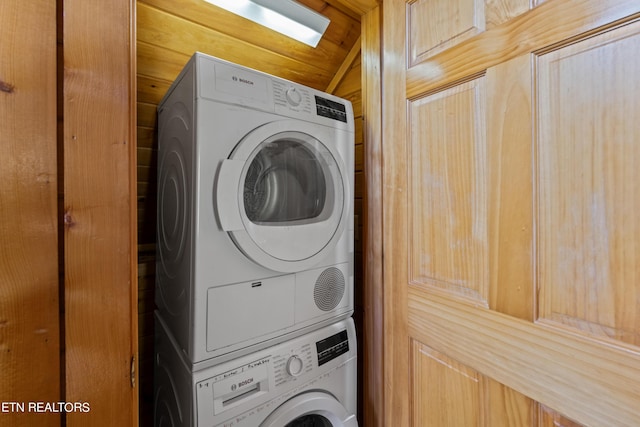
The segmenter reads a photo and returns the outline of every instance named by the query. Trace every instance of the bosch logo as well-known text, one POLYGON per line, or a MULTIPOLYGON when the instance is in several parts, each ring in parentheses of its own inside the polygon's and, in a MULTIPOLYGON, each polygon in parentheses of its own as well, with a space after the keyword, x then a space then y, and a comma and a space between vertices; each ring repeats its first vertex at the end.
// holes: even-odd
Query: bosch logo
POLYGON ((232 384, 231 387, 231 391, 235 391, 237 388, 236 384, 232 384))
POLYGON ((248 378, 250 379, 247 379, 238 383, 238 387, 242 387, 251 383, 254 381, 253 378, 248 378))
POLYGON ((243 83, 249 85, 254 85, 254 82, 250 80, 235 76, 232 76, 232 80, 235 82, 243 83))

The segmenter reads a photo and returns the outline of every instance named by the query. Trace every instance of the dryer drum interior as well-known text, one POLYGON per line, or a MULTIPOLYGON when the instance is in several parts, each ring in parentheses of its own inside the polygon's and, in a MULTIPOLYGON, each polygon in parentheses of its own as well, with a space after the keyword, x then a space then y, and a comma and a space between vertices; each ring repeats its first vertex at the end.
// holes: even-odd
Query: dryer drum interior
POLYGON ((327 177, 323 170, 323 166, 315 154, 308 148, 304 142, 289 138, 285 138, 263 143, 256 149, 257 153, 250 164, 245 177, 243 198, 246 215, 250 221, 260 224, 276 223, 315 219, 321 215, 327 203, 327 177))
POLYGON ((333 427, 334 425, 328 419, 321 415, 315 414, 310 414, 300 417, 293 421, 287 424, 285 427, 333 427))

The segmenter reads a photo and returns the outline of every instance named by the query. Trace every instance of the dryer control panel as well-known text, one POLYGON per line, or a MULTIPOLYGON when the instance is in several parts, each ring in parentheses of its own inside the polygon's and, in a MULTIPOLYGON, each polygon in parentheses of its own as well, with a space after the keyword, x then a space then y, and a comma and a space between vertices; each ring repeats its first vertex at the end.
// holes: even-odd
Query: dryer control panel
POLYGON ((335 101, 316 95, 315 98, 317 115, 325 117, 347 123, 347 114, 345 105, 339 102, 335 101))
POLYGON ((284 108, 290 111, 307 113, 308 114, 312 114, 312 96, 309 90, 305 88, 292 85, 292 84, 284 81, 273 79, 273 94, 276 107, 284 108))
POLYGON ((294 83, 273 78, 272 82, 274 109, 278 114, 301 113, 301 118, 321 117, 344 123, 348 123, 349 113, 351 111, 344 102, 340 102, 336 97, 330 99, 328 94, 323 95, 306 87, 294 84, 294 83))

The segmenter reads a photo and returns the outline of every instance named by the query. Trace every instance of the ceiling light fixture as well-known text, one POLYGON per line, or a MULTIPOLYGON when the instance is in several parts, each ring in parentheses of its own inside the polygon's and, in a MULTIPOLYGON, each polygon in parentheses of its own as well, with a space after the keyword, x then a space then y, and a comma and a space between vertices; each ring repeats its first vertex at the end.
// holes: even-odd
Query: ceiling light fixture
POLYGON ((328 18, 292 0, 204 0, 212 4, 234 13, 315 48, 325 31, 330 21, 328 18))

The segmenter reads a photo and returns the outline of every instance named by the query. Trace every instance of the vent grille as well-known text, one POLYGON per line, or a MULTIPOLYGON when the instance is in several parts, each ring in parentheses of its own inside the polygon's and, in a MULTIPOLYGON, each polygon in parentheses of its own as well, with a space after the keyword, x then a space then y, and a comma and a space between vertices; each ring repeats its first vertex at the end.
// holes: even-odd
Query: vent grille
POLYGON ((343 297, 345 289, 345 276, 339 268, 331 267, 324 270, 317 279, 314 289, 314 298, 316 306, 323 311, 329 311, 335 308, 339 304, 343 297))

